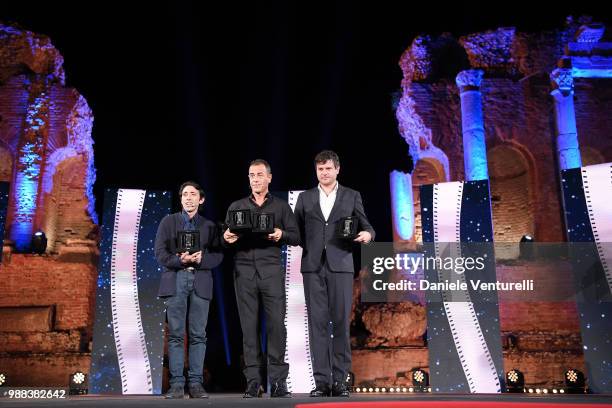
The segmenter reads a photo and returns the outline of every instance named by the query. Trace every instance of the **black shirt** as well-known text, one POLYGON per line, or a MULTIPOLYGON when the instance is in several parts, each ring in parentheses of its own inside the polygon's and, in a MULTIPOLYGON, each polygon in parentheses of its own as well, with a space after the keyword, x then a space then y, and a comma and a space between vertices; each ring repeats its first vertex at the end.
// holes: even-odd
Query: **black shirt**
POLYGON ((281 246, 286 245, 300 245, 300 238, 295 217, 287 202, 268 193, 263 204, 259 206, 255 203, 252 195, 234 202, 229 206, 225 221, 229 225, 229 211, 247 209, 254 213, 274 213, 274 227, 282 230, 282 236, 278 242, 267 239, 267 233, 242 233, 234 244, 230 244, 223 240, 225 247, 235 248, 235 270, 237 274, 247 274, 252 277, 257 271, 262 278, 281 272, 281 246))

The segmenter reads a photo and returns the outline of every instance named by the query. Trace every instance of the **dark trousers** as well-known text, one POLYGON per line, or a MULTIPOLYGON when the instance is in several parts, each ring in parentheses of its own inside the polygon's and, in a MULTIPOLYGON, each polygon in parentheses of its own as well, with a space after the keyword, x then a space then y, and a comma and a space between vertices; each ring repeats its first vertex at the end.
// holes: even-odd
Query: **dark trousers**
POLYGON ((265 383, 262 373, 264 365, 264 359, 261 348, 259 312, 260 306, 263 306, 266 323, 268 365, 268 376, 272 384, 281 381, 285 381, 288 375, 289 365, 284 361, 286 345, 285 308, 286 301, 285 296, 285 275, 281 273, 275 274, 265 279, 261 278, 258 272, 250 276, 237 272, 235 279, 235 290, 243 337, 243 350, 245 367, 244 374, 248 383, 255 382, 263 385, 265 383))
POLYGON ((197 296, 193 286, 195 278, 194 272, 186 270, 176 272, 176 294, 166 299, 168 328, 169 329, 168 342, 169 368, 170 377, 169 381, 171 385, 185 385, 184 368, 184 352, 186 321, 188 319, 189 360, 188 383, 203 383, 203 370, 206 347, 206 330, 209 308, 209 300, 197 296))
POLYGON ((320 270, 312 273, 303 273, 303 277, 305 296, 308 312, 311 352, 314 378, 317 385, 328 385, 334 382, 345 382, 351 366, 350 327, 350 317, 352 301, 353 273, 335 273, 330 270, 328 263, 324 262, 320 270))

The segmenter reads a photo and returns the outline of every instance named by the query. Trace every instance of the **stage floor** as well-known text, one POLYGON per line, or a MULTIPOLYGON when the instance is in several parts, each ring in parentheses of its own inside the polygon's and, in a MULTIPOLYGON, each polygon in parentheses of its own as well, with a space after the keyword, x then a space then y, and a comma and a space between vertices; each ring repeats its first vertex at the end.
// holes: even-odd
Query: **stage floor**
POLYGON ((337 407, 348 408, 352 407, 365 408, 433 408, 438 407, 461 408, 502 408, 506 407, 519 408, 550 408, 561 405, 567 408, 583 406, 596 407, 612 407, 612 395, 582 395, 538 396, 522 394, 481 394, 477 395, 435 394, 370 395, 354 394, 349 398, 310 398, 305 394, 296 394, 290 399, 271 399, 267 397, 256 399, 243 399, 241 394, 212 394, 208 400, 166 400, 161 396, 101 396, 91 395, 70 397, 68 401, 64 399, 50 400, 36 400, 26 399, 20 400, 0 399, 0 407, 25 407, 34 406, 57 407, 105 407, 115 405, 122 407, 138 407, 147 408, 164 407, 169 405, 219 407, 269 407, 330 408, 337 407))

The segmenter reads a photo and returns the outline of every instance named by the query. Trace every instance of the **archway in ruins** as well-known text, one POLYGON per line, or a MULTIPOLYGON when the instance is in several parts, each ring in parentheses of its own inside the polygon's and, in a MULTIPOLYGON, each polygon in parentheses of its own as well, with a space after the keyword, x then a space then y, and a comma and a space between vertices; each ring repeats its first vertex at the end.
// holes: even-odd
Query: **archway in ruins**
POLYGON ((518 243, 523 236, 536 234, 534 218, 535 218, 534 197, 535 188, 533 168, 529 155, 517 146, 505 144, 493 147, 487 154, 490 179, 494 238, 495 242, 511 242, 518 243))
POLYGON ((87 167, 87 159, 82 154, 64 159, 56 168, 53 178, 53 186, 50 192, 45 195, 44 206, 43 230, 47 236, 48 242, 47 252, 57 252, 60 246, 66 244, 68 239, 84 239, 90 234, 93 224, 87 212, 88 203, 85 188, 85 183, 87 167))
POLYGON ((412 173, 412 181, 414 205, 415 229, 414 238, 416 242, 422 242, 422 228, 421 215, 420 192, 420 186, 424 185, 437 183, 446 181, 444 166, 438 160, 431 158, 420 158, 417 162, 412 173))

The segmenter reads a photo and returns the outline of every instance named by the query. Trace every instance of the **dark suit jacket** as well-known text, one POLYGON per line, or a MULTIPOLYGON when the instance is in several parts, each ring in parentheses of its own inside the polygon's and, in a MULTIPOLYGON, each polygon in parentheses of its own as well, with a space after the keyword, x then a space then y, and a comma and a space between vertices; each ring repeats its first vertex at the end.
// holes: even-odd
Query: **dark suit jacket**
MULTIPOLYGON (((157 231, 155 243, 155 255, 158 262, 162 267, 162 271, 158 295, 161 297, 176 295, 176 272, 188 267, 180 263, 180 257, 175 253, 177 231, 182 231, 184 222, 181 212, 168 215, 162 219, 157 231)), ((188 265, 196 268, 194 286, 197 295, 206 299, 212 299, 213 280, 211 270, 219 265, 224 258, 219 245, 219 235, 214 223, 198 214, 196 226, 200 233, 200 239, 202 250, 202 260, 200 265, 188 265)))
POLYGON ((303 251, 301 265, 301 272, 315 272, 320 269, 322 262, 322 255, 324 248, 330 269, 335 272, 354 272, 352 251, 354 242, 350 240, 344 240, 336 237, 337 224, 341 218, 349 216, 356 216, 359 222, 358 231, 368 231, 374 240, 375 232, 366 216, 360 193, 339 184, 335 202, 329 217, 326 222, 320 208, 318 187, 303 192, 299 195, 295 210, 295 214, 300 231, 303 251))

